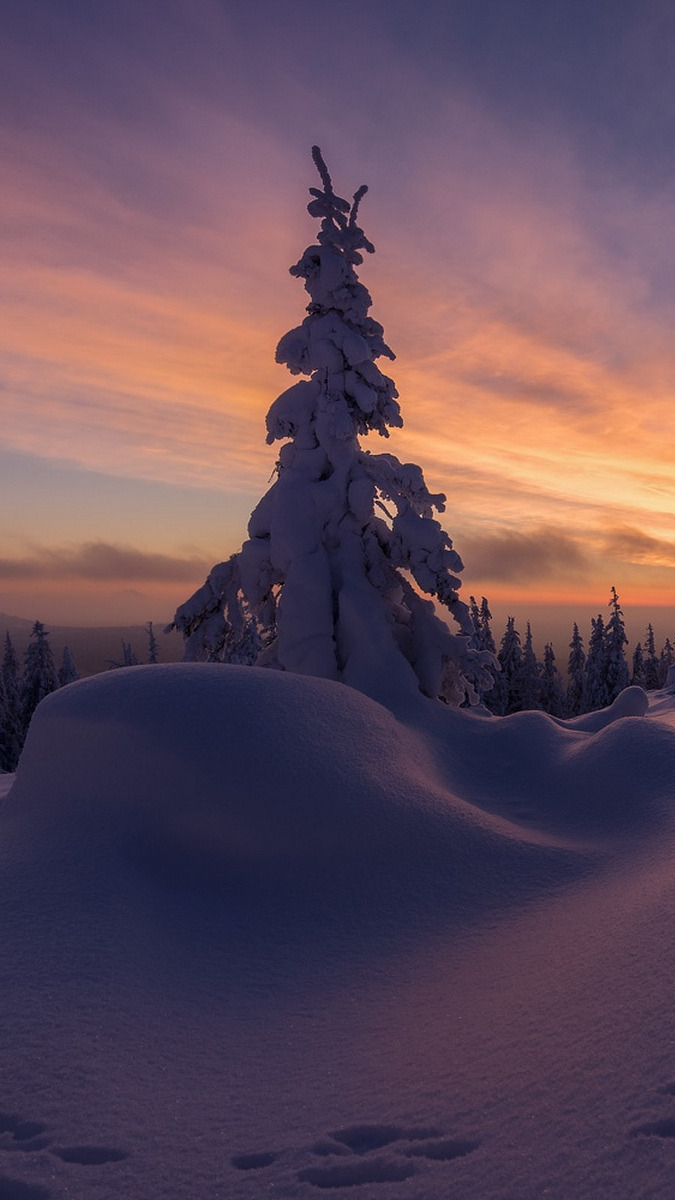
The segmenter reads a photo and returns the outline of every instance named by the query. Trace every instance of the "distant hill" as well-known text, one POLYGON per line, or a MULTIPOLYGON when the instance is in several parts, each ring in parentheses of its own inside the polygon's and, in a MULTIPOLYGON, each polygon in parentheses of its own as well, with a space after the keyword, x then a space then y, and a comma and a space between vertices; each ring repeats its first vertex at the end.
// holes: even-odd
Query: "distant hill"
MULTIPOLYGON (((147 635, 142 625, 107 626, 102 627, 59 626, 46 624, 57 667, 60 663, 64 645, 68 646, 80 676, 94 675, 108 669, 109 661, 120 661, 122 657, 122 642, 130 643, 140 663, 147 661, 148 649, 147 635)), ((0 612, 0 637, 4 643, 5 633, 9 632, 18 655, 22 658, 29 641, 34 621, 21 618, 0 612)), ((179 633, 164 634, 162 621, 153 626, 158 645, 160 662, 175 662, 182 660, 184 641, 179 633)))

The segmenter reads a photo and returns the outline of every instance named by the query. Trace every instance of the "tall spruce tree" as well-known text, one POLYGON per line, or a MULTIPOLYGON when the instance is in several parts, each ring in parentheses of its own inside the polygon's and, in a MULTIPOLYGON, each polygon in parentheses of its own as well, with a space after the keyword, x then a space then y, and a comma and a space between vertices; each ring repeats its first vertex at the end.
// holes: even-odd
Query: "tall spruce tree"
POLYGON ((522 710, 536 710, 541 708, 540 696, 541 674, 541 669, 534 650, 531 626, 528 620, 526 628, 526 635, 522 650, 522 657, 519 677, 517 683, 519 694, 518 707, 522 710))
POLYGON ((31 640, 26 650, 21 691, 21 714, 23 726, 27 732, 32 717, 39 703, 48 695, 59 688, 59 681, 49 640, 49 635, 42 622, 36 621, 31 632, 31 640))
POLYGON ((582 638, 579 631, 578 624, 574 621, 572 639, 569 645, 570 651, 568 662, 568 681, 565 698, 565 716, 574 717, 587 711, 588 705, 586 659, 582 638))
POLYGON ((589 640, 586 664, 586 702, 588 711, 593 711, 606 707, 611 703, 608 684, 607 658, 605 624, 601 613, 595 618, 591 618, 591 634, 589 640))
POLYGON ((318 147, 312 149, 322 187, 310 189, 309 214, 321 222, 316 244, 307 249, 290 273, 303 281, 310 298, 305 320, 281 339, 275 357, 294 374, 310 377, 293 385, 274 402, 267 416, 268 443, 281 440, 276 480, 252 514, 242 550, 212 570, 205 584, 177 612, 173 624, 186 636, 186 658, 240 662, 254 647, 256 664, 343 681, 380 700, 413 689, 458 706, 468 696, 475 702, 485 682, 484 657, 472 645, 473 628, 467 606, 457 597, 462 562, 433 513, 445 510, 445 496, 428 492, 420 467, 362 449, 358 438, 374 431, 383 436, 402 423, 395 385, 377 366, 376 359, 395 357, 384 341, 382 326, 367 314, 372 300, 354 270, 374 248, 357 222, 360 202, 367 189, 359 187, 351 203, 337 195, 318 147), (453 634, 422 591, 447 610, 459 628, 453 634))
POLYGON ((479 697, 482 702, 491 707, 490 701, 493 697, 499 703, 495 689, 497 678, 500 674, 494 639, 491 628, 492 615, 486 597, 482 597, 480 608, 474 596, 470 596, 469 609, 474 631, 473 640, 475 647, 480 650, 486 651, 490 658, 486 660, 486 679, 485 684, 479 688, 479 697))
POLYGON ((642 644, 638 641, 632 659, 632 671, 630 680, 631 685, 646 688, 646 680, 645 659, 642 644))
POLYGON ((544 711, 555 717, 563 717, 565 713, 565 693, 561 677, 556 665, 555 654, 551 643, 546 643, 544 651, 544 655, 540 681, 540 704, 544 711))
POLYGON ((628 643, 625 627, 624 615, 621 609, 618 595, 616 589, 612 586, 609 604, 611 612, 606 628, 605 639, 606 661, 606 676, 607 688, 610 704, 630 683, 630 675, 626 659, 625 648, 628 643))
POLYGON ((659 659, 656 653, 654 629, 650 621, 647 627, 643 650, 644 673, 645 679, 644 687, 648 690, 654 690, 661 686, 659 682, 660 675, 659 670, 659 659))
POLYGON ((63 649, 61 665, 58 672, 59 684, 62 687, 78 680, 80 678, 69 648, 66 644, 63 649))
POLYGON ((675 662, 675 650, 667 637, 665 643, 660 653, 659 658, 658 681, 658 688, 664 687, 668 676, 669 669, 675 662))
POLYGON ((4 771, 12 772, 16 769, 25 737, 25 731, 21 711, 19 661, 9 631, 6 631, 2 664, 0 668, 1 694, 0 721, 0 765, 4 771))
POLYGON ((501 670, 501 688, 502 694, 499 698, 502 702, 502 711, 498 715, 506 715, 520 710, 521 704, 521 693, 520 684, 523 658, 520 635, 515 626, 515 617, 509 616, 498 654, 498 660, 501 670))

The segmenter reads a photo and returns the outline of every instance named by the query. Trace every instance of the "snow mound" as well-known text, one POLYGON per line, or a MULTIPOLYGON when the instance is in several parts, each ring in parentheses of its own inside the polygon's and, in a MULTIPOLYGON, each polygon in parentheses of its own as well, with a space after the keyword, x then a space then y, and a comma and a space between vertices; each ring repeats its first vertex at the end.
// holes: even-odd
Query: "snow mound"
MULTIPOLYGON (((3 811, 3 842, 25 869, 32 860, 40 872, 57 871, 70 881, 122 871, 173 885, 182 881, 277 905, 289 900, 326 906, 442 904, 473 915, 565 878, 582 860, 662 821, 675 793, 675 732, 667 723, 598 713, 598 733, 570 729, 536 711, 490 721, 422 699, 417 721, 404 722, 370 698, 340 683, 248 667, 199 664, 172 664, 132 668, 82 680, 47 697, 35 714, 16 780, 3 811)), ((625 711, 636 712, 645 694, 636 689, 625 711)))
POLYGON ((15 785, 3 811, 4 843, 44 872, 60 871, 70 880, 130 868, 146 877, 185 882, 279 902, 312 894, 312 903, 405 905, 423 900, 481 908, 569 869, 569 849, 476 807, 452 791, 423 737, 370 698, 340 683, 250 667, 198 664, 138 666, 80 681, 47 697, 34 716, 15 785))

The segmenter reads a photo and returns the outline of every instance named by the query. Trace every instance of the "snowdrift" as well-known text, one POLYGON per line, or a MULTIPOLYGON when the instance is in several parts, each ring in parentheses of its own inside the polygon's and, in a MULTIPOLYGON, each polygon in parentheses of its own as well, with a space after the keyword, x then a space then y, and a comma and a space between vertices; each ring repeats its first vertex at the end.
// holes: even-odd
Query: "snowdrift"
POLYGON ((671 1198, 675 1164, 675 1069, 671 1055, 675 901, 675 696, 634 691, 583 728, 530 712, 500 720, 421 701, 395 714, 345 685, 252 668, 185 664, 131 668, 78 682, 48 698, 37 711, 15 783, 0 808, 0 994, 3 998, 5 1098, 0 1113, 0 1197, 17 1200, 182 1198, 254 1200, 269 1193, 305 1200, 325 1191, 376 1200, 490 1200, 671 1198))
POLYGON ((46 698, 34 718, 15 785, 3 813, 3 843, 21 869, 54 870, 73 888, 77 879, 98 879, 111 870, 221 892, 229 899, 245 891, 247 904, 307 900, 333 911, 348 901, 403 908, 424 902, 469 916, 576 871, 594 855, 670 819, 675 783, 675 732, 666 725, 630 715, 647 710, 645 692, 631 688, 610 711, 592 716, 593 733, 530 711, 507 719, 483 718, 424 700, 403 720, 361 693, 334 682, 255 668, 200 664, 136 667, 83 680, 46 698))

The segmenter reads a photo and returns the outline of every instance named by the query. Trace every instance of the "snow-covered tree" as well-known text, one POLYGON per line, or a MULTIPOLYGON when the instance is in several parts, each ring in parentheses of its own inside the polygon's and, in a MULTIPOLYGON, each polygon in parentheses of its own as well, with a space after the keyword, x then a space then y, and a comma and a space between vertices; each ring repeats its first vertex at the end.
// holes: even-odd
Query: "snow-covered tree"
POLYGON ((44 698, 59 687, 59 680, 49 640, 49 635, 41 621, 36 621, 31 632, 31 639, 25 653, 23 676, 21 688, 21 715, 24 728, 27 730, 32 716, 38 705, 44 698))
POLYGON ((579 631, 578 624, 574 621, 572 639, 569 645, 570 651, 568 662, 568 682, 565 699, 565 716, 572 717, 585 713, 588 709, 586 658, 582 638, 579 631))
POLYGON ((487 684, 480 687, 479 692, 481 701, 489 705, 489 697, 494 696, 499 707, 501 703, 494 691, 500 671, 493 634, 491 628, 492 615, 486 597, 482 597, 480 608, 474 596, 470 596, 469 610, 473 626, 473 643, 476 648, 487 652, 491 657, 491 661, 486 661, 486 673, 489 677, 487 684))
POLYGON ((107 660, 107 666, 111 669, 119 669, 131 666, 138 665, 138 659, 131 643, 121 639, 122 653, 122 660, 107 660))
POLYGON ((610 704, 630 683, 630 676, 625 654, 625 648, 628 643, 625 627, 624 617, 615 587, 611 588, 612 593, 609 605, 611 611, 605 633, 606 665, 606 679, 608 695, 610 704))
POLYGON ((632 671, 630 680, 631 685, 646 688, 645 656, 644 655, 642 644, 638 641, 632 659, 632 671))
POLYGON ((321 221, 317 240, 291 269, 291 275, 303 280, 310 299, 304 321, 280 340, 275 357, 295 375, 307 375, 275 400, 267 416, 268 443, 281 440, 276 480, 250 516, 248 539, 238 553, 214 567, 205 583, 177 612, 173 624, 185 635, 187 660, 242 661, 343 681, 380 700, 413 689, 456 705, 477 698, 485 679, 485 656, 472 646, 472 624, 467 606, 457 597, 462 562, 433 513, 445 510, 445 496, 428 492, 420 467, 362 449, 358 438, 373 431, 383 436, 402 423, 395 385, 378 367, 376 359, 395 357, 384 340, 382 327, 368 313, 372 300, 354 270, 374 248, 357 222, 360 202, 367 189, 359 187, 351 203, 337 195, 318 147, 311 152, 323 186, 310 189, 309 214, 321 221), (454 634, 435 611, 434 600, 454 618, 459 630, 454 634))
POLYGON ((650 621, 647 628, 643 649, 644 672, 645 680, 644 687, 648 690, 654 690, 661 686, 659 682, 659 659, 656 652, 655 645, 655 638, 653 626, 650 621))
POLYGON ((521 666, 517 683, 519 694, 518 704, 520 710, 535 710, 541 708, 540 697, 540 666, 533 647, 531 624, 528 620, 526 630, 526 635, 522 650, 521 666))
POLYGON ((25 737, 25 731, 21 713, 19 660, 8 630, 5 639, 3 658, 0 670, 0 767, 5 771, 12 772, 16 769, 25 737))
POLYGON ((607 682, 607 656, 605 640, 605 626, 602 614, 598 614, 597 618, 591 618, 591 634, 589 640, 586 664, 586 703, 588 712, 606 707, 611 703, 607 682))
POLYGON ((556 717, 563 717, 565 713, 565 693, 561 677, 556 665, 553 647, 551 643, 546 643, 544 651, 543 665, 541 671, 539 696, 540 704, 544 711, 556 717))
POLYGON ((153 622, 149 621, 144 628, 148 639, 148 658, 147 660, 149 664, 156 664, 159 660, 159 650, 157 641, 153 626, 153 622))
POLYGON ((497 658, 502 671, 495 690, 499 689, 499 694, 495 698, 495 704, 499 704, 501 711, 491 705, 491 710, 499 715, 519 711, 521 702, 520 682, 523 658, 520 635, 515 626, 515 618, 509 615, 497 658))
POLYGON ((659 656, 658 687, 661 688, 665 685, 669 669, 675 662, 675 650, 667 637, 659 656))
POLYGON ((58 672, 59 682, 60 686, 65 686, 73 682, 77 681, 80 677, 72 657, 69 647, 66 645, 63 649, 61 665, 58 672))

